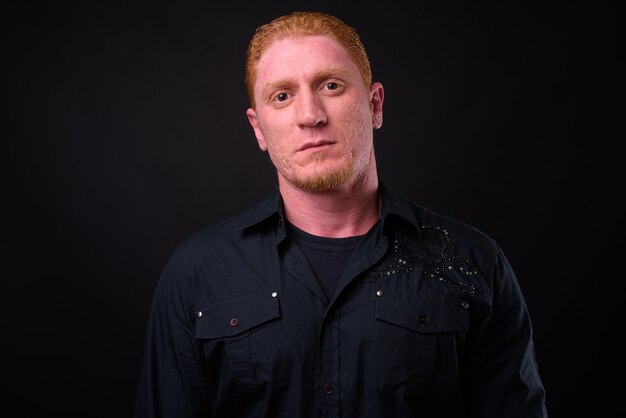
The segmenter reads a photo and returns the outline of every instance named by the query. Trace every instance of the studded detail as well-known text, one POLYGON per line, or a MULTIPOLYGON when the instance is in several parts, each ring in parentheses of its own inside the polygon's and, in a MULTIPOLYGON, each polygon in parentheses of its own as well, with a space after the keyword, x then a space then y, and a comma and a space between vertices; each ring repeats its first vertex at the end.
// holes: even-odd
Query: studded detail
POLYGON ((472 277, 478 274, 477 268, 473 262, 451 245, 448 231, 439 227, 422 226, 422 239, 396 232, 391 242, 390 253, 380 263, 367 273, 365 281, 374 281, 386 277, 390 277, 403 272, 419 269, 434 280, 452 287, 463 293, 474 294, 476 290, 472 277))
POLYGON ((428 314, 423 313, 419 315, 418 320, 419 324, 423 326, 425 326, 429 324, 430 320, 430 318, 428 314))

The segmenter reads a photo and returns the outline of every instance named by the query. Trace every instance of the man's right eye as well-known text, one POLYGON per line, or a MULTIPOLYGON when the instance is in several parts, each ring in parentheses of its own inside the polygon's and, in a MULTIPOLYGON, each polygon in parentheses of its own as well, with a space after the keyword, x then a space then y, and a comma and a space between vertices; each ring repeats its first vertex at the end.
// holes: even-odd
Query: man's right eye
POLYGON ((280 93, 276 95, 275 99, 280 102, 283 102, 287 100, 289 96, 288 95, 287 93, 280 93))

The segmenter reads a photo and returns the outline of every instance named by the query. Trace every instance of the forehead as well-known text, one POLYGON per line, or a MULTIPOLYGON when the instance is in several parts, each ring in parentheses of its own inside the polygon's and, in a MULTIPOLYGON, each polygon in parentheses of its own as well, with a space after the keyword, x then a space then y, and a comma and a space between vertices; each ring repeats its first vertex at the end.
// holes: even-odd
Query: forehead
POLYGON ((340 69, 349 72, 359 73, 358 69, 345 49, 337 40, 325 35, 306 35, 308 36, 288 37, 276 40, 265 50, 257 64, 257 84, 270 82, 274 79, 290 78, 334 68, 340 69))

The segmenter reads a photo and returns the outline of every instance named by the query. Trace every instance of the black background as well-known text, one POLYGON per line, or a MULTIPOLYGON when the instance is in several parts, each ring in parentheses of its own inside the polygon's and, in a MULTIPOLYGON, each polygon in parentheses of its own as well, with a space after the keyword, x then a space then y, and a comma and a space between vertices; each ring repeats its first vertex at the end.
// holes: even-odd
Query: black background
POLYGON ((299 9, 327 11, 339 16, 359 31, 371 58, 374 77, 385 86, 384 126, 375 136, 381 179, 419 204, 478 227, 500 243, 516 271, 534 322, 536 350, 552 417, 617 416, 623 387, 623 349, 614 337, 624 333, 618 310, 624 273, 619 270, 623 256, 621 157, 613 145, 622 139, 615 129, 618 110, 617 9, 610 3, 541 2, 533 6, 519 2, 475 3, 461 7, 441 2, 400 5, 390 2, 369 5, 354 1, 288 1, 218 4, 207 2, 53 2, 5 7, 2 13, 2 164, 4 217, 1 322, 2 416, 25 417, 48 415, 91 417, 131 417, 152 293, 162 267, 177 244, 189 234, 241 210, 274 189, 275 175, 267 156, 259 151, 245 115, 247 100, 243 83, 245 47, 256 26, 280 14, 299 9))

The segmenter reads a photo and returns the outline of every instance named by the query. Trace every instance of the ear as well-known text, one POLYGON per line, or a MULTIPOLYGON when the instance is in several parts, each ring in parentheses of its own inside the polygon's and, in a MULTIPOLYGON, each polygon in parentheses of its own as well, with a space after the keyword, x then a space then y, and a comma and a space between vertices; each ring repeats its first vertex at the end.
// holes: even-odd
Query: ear
POLYGON ((263 151, 267 151, 267 145, 265 141, 255 109, 249 108, 246 112, 247 117, 249 122, 253 129, 258 143, 259 148, 263 151))
POLYGON ((374 129, 378 129, 382 126, 383 120, 383 112, 384 90, 382 84, 379 82, 374 82, 370 90, 370 105, 372 113, 372 121, 374 129))

